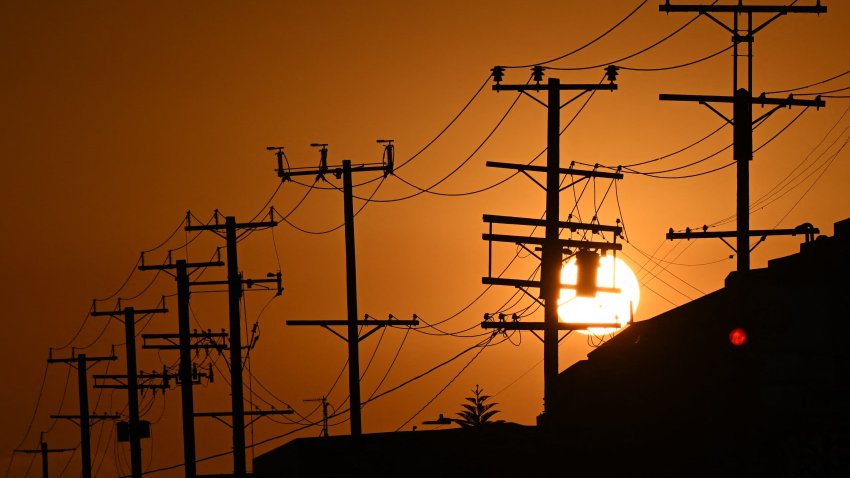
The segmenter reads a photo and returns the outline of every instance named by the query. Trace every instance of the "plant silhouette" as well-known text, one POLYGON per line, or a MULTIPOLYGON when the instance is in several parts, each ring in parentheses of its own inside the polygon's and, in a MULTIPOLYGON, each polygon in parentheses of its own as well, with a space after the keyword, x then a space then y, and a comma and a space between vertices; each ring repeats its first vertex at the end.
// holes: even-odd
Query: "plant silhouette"
POLYGON ((503 423, 505 420, 491 420, 492 417, 500 411, 492 408, 499 403, 492 402, 490 403, 486 402, 492 397, 484 394, 483 390, 476 384, 476 388, 472 390, 473 395, 464 399, 469 403, 462 403, 463 410, 457 413, 460 418, 455 420, 462 428, 472 428, 481 427, 497 423, 503 423))

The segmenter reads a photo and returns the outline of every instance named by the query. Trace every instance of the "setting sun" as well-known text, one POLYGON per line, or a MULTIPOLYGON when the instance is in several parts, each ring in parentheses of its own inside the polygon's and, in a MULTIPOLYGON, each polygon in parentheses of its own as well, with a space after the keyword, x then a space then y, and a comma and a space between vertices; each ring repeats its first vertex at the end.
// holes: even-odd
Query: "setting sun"
MULTIPOLYGON (((581 297, 576 295, 576 291, 572 289, 562 289, 558 309, 560 320, 575 323, 618 323, 623 327, 629 322, 631 315, 637 308, 640 296, 639 284, 635 275, 625 262, 611 255, 600 257, 596 286, 602 288, 620 288, 620 293, 604 292, 597 292, 595 297, 581 297)), ((561 284, 577 284, 577 269, 575 256, 564 265, 561 275, 561 284)), ((586 331, 582 330, 579 332, 597 335, 602 335, 618 331, 617 329, 605 328, 591 328, 586 331)))

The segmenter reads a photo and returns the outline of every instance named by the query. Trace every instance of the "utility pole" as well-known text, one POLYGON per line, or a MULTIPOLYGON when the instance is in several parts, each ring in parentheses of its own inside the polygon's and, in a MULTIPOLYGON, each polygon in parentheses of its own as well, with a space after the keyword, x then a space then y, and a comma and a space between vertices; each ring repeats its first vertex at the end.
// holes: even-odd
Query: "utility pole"
POLYGON ((278 223, 273 220, 258 222, 237 223, 234 216, 226 216, 224 225, 218 223, 217 213, 215 224, 185 226, 185 231, 224 231, 226 244, 227 279, 223 281, 196 281, 194 285, 227 285, 228 289, 230 371, 231 393, 231 412, 211 412, 195 413, 194 416, 213 417, 220 420, 221 416, 231 416, 234 476, 240 478, 247 476, 245 445, 245 415, 263 415, 293 413, 292 410, 253 411, 245 413, 244 404, 241 323, 241 302, 244 284, 251 288, 254 284, 276 283, 278 296, 282 293, 281 273, 269 273, 266 279, 243 279, 238 265, 237 246, 237 231, 274 227, 278 223))
MULTIPOLYGON (((126 307, 122 310, 110 311, 92 311, 91 316, 109 316, 123 321, 125 333, 126 365, 127 375, 94 375, 94 379, 112 380, 119 383, 110 385, 96 384, 94 388, 126 388, 128 392, 129 426, 128 430, 131 456, 131 478, 142 478, 142 455, 141 446, 142 430, 140 425, 138 392, 140 388, 152 388, 145 384, 139 384, 140 375, 137 368, 135 341, 135 329, 136 313, 142 316, 169 312, 165 307, 138 310, 133 307, 126 307)), ((167 377, 164 377, 164 384, 155 388, 167 387, 167 377)), ((142 374, 145 379, 150 378, 142 374)))
POLYGON ((329 405, 325 396, 320 397, 322 398, 306 399, 305 398, 304 402, 321 402, 323 417, 323 425, 321 437, 322 436, 326 437, 329 436, 328 419, 328 407, 329 405))
POLYGON ((753 79, 753 44, 755 34, 780 17, 792 13, 824 13, 828 10, 817 0, 816 5, 809 6, 785 5, 744 5, 742 0, 736 5, 672 5, 668 1, 659 7, 660 12, 694 12, 707 17, 732 34, 733 50, 733 96, 661 94, 659 100, 697 102, 704 105, 733 126, 733 157, 737 167, 736 231, 708 231, 706 225, 701 232, 687 229, 683 232, 674 232, 672 227, 666 235, 666 239, 719 238, 737 254, 737 271, 744 274, 750 270, 750 252, 768 236, 777 235, 804 235, 807 243, 820 231, 807 223, 791 229, 751 230, 749 216, 749 164, 753 156, 753 127, 783 107, 801 106, 821 108, 826 104, 820 97, 811 100, 793 98, 792 94, 785 98, 769 98, 762 94, 757 97, 752 97, 753 79), (739 48, 742 43, 747 44, 746 61, 746 88, 739 87, 739 48), (732 120, 713 107, 710 103, 732 103, 733 113, 732 120), (772 105, 772 109, 753 121, 752 105, 772 105), (759 13, 773 14, 770 18, 757 26, 753 26, 753 14, 759 13), (732 28, 716 17, 720 13, 730 13, 734 16, 732 28), (746 28, 740 25, 740 15, 746 15, 746 28), (755 245, 750 245, 750 237, 762 237, 755 245), (725 238, 736 238, 735 246, 727 242, 725 238))
MULTIPOLYGON (((196 381, 193 369, 191 350, 201 348, 223 348, 219 343, 207 341, 193 346, 190 328, 190 283, 189 267, 194 269, 221 266, 225 265, 222 261, 195 263, 189 263, 185 260, 177 260, 175 264, 152 265, 145 265, 143 258, 138 270, 160 270, 164 271, 175 270, 175 279, 177 283, 178 323, 178 333, 179 367, 178 378, 181 389, 182 425, 184 444, 184 471, 186 478, 195 478, 197 473, 194 420, 193 387, 196 381)), ((142 348, 173 348, 169 345, 161 346, 149 346, 145 344, 142 348)), ((173 338, 172 334, 161 334, 156 337, 167 339, 173 338)), ((146 339, 152 336, 142 336, 146 339)))
POLYGON ((81 439, 80 443, 81 449, 82 478, 92 478, 91 459, 91 427, 93 421, 104 419, 117 419, 121 416, 114 414, 102 414, 90 413, 89 408, 88 394, 87 363, 118 360, 115 355, 101 357, 89 357, 85 354, 74 354, 73 348, 71 357, 65 358, 54 358, 51 351, 47 363, 65 363, 77 369, 78 375, 79 415, 50 415, 55 419, 66 419, 77 423, 80 429, 81 439))
POLYGON ((74 448, 50 449, 47 443, 43 441, 43 435, 40 443, 40 447, 37 449, 15 449, 14 453, 37 454, 41 454, 42 470, 42 478, 49 478, 48 457, 48 453, 57 453, 73 451, 76 449, 74 448))
POLYGON ((316 325, 324 327, 347 342, 349 358, 348 371, 350 405, 350 432, 352 436, 358 436, 362 434, 361 412, 359 352, 359 342, 385 325, 418 325, 418 320, 358 320, 356 277, 356 263, 354 223, 352 174, 356 172, 383 171, 385 177, 393 172, 394 165, 393 152, 393 140, 376 140, 380 144, 384 144, 384 152, 385 162, 352 166, 351 160, 343 160, 341 166, 329 168, 327 164, 327 144, 313 142, 312 147, 320 147, 320 164, 318 168, 284 169, 282 161, 282 148, 278 149, 278 175, 284 182, 296 176, 314 175, 323 180, 326 173, 331 172, 338 179, 343 179, 345 248, 346 252, 347 320, 287 320, 287 325, 316 325), (336 325, 347 325, 347 338, 329 328, 336 325), (370 326, 374 328, 362 336, 359 336, 358 326, 370 326))
MULTIPOLYGON (((541 84, 544 66, 532 67, 532 78, 536 83, 501 85, 505 68, 497 66, 492 69, 494 81, 493 91, 519 91, 547 108, 547 163, 545 167, 540 166, 491 162, 485 163, 490 167, 511 169, 524 173, 546 192, 546 210, 545 219, 522 218, 484 215, 484 221, 490 223, 490 233, 482 236, 491 243, 489 247, 492 255, 492 242, 506 242, 520 245, 541 260, 540 281, 494 278, 491 271, 481 280, 485 284, 514 286, 541 303, 544 309, 543 323, 519 322, 491 322, 486 317, 481 327, 508 330, 543 330, 544 364, 544 411, 540 421, 545 427, 558 419, 557 400, 558 351, 559 331, 604 326, 599 324, 581 324, 560 322, 558 314, 558 300, 561 288, 570 287, 561 284, 560 276, 566 247, 579 249, 578 257, 588 257, 594 270, 598 263, 598 255, 595 251, 621 250, 622 245, 616 243, 616 238, 621 232, 620 226, 607 226, 560 221, 560 191, 589 178, 623 179, 621 174, 560 167, 560 110, 575 99, 591 91, 605 90, 614 91, 617 68, 611 65, 606 68, 607 84, 561 84, 558 78, 549 78, 546 84, 541 84), (543 238, 492 234, 493 223, 542 227, 546 230, 543 238), (560 239, 561 229, 583 230, 595 233, 609 232, 614 235, 614 243, 568 240, 560 239), (561 177, 565 174, 580 177, 580 179, 562 188, 561 177), (578 95, 562 104, 561 91, 579 91, 578 95), (534 179, 528 172, 543 172, 546 176, 544 185, 534 179), (547 92, 547 101, 543 102, 529 92, 547 92), (539 288, 539 299, 526 291, 526 287, 539 288), (526 244, 538 245, 541 255, 528 248, 526 244)), ((589 294, 595 295, 595 272, 589 294)), ((615 324, 606 324, 605 327, 620 327, 615 324)))

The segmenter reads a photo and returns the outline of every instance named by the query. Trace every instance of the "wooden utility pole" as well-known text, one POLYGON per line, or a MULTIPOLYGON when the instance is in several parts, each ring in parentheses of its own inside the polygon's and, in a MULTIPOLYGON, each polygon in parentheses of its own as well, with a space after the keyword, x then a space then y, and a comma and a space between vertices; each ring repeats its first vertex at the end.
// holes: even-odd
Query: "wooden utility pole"
POLYGON ((37 454, 41 454, 42 472, 42 478, 49 478, 48 457, 48 453, 56 453, 67 452, 75 450, 74 448, 50 449, 47 444, 43 439, 40 442, 40 447, 37 449, 15 449, 14 453, 37 454))
POLYGON ((753 156, 753 127, 782 107, 801 106, 821 108, 826 105, 820 97, 813 99, 797 99, 790 95, 786 98, 768 98, 763 94, 757 97, 752 97, 753 79, 753 44, 755 34, 779 17, 792 13, 824 13, 828 10, 817 1, 816 5, 744 5, 742 0, 736 5, 672 5, 668 1, 658 7, 661 12, 695 12, 708 18, 732 34, 733 48, 733 96, 660 94, 660 100, 697 102, 704 105, 733 126, 733 157, 737 167, 736 231, 708 231, 706 225, 701 232, 687 229, 683 232, 674 232, 672 228, 666 235, 666 239, 719 238, 737 253, 737 272, 746 274, 750 269, 750 252, 768 235, 803 235, 809 242, 819 230, 807 223, 791 229, 750 230, 749 164, 753 156), (739 87, 739 48, 742 43, 747 45, 746 60, 746 88, 739 87), (732 103, 733 113, 731 120, 713 107, 710 103, 732 103), (768 112, 753 120, 752 105, 773 106, 768 112), (770 18, 758 26, 753 26, 753 15, 760 13, 773 14, 770 18), (732 28, 716 17, 720 13, 730 13, 734 16, 732 28), (762 237, 754 246, 750 245, 750 237, 762 237), (740 25, 740 15, 746 15, 746 27, 740 25), (733 247, 725 238, 735 238, 736 243, 733 247))
MULTIPOLYGON (((182 425, 184 448, 184 471, 186 478, 195 478, 197 474, 194 417, 193 385, 197 382, 193 369, 191 350, 202 348, 212 348, 223 349, 222 345, 214 341, 206 341, 193 345, 193 338, 190 328, 190 283, 189 267, 194 269, 221 266, 225 265, 222 261, 195 263, 189 263, 185 260, 177 260, 175 264, 153 265, 140 265, 139 270, 174 270, 177 284, 178 319, 178 333, 179 367, 178 378, 181 389, 182 425)), ((150 346, 146 344, 142 348, 174 348, 170 345, 150 346)), ((168 340, 173 338, 171 334, 160 334, 156 336, 168 340)), ((151 334, 147 335, 145 339, 152 338, 151 334)))
POLYGON ((324 175, 331 171, 337 179, 343 179, 345 249, 346 251, 347 321, 331 320, 287 320, 287 325, 316 325, 324 327, 347 342, 349 359, 348 368, 349 395, 350 399, 350 432, 352 436, 358 436, 362 434, 361 412, 359 352, 359 342, 381 327, 388 325, 418 325, 418 320, 358 320, 356 273, 356 260, 354 222, 352 174, 356 172, 383 171, 385 176, 393 173, 393 147, 392 140, 377 140, 385 145, 385 163, 363 164, 353 167, 350 160, 343 160, 341 166, 329 168, 327 164, 327 144, 314 143, 310 146, 320 147, 320 168, 283 169, 281 148, 278 154, 278 175, 284 182, 295 176, 313 175, 324 180, 324 175), (330 326, 346 325, 347 329, 347 338, 333 331, 330 326), (376 327, 359 337, 359 326, 367 326, 376 327))
POLYGON ((539 166, 492 162, 487 162, 487 166, 516 170, 528 176, 546 192, 546 209, 545 220, 502 216, 484 216, 484 221, 490 223, 490 233, 482 236, 490 242, 503 242, 514 243, 526 249, 541 260, 541 277, 539 281, 492 278, 492 271, 481 281, 486 284, 515 286, 541 303, 537 297, 525 291, 527 287, 539 288, 539 297, 544 309, 544 319, 543 323, 517 322, 493 322, 485 319, 481 327, 509 330, 543 330, 544 362, 544 411, 541 422, 546 425, 557 418, 557 388, 559 331, 605 326, 620 327, 614 324, 580 324, 560 322, 558 314, 558 300, 561 288, 568 287, 561 284, 560 278, 565 248, 593 251, 621 250, 622 245, 616 243, 616 238, 621 232, 620 226, 607 226, 560 221, 560 207, 561 177, 566 174, 582 178, 562 189, 589 178, 621 179, 623 174, 560 168, 560 110, 578 97, 591 91, 603 90, 616 91, 616 68, 612 66, 605 68, 609 84, 561 84, 559 78, 549 78, 546 84, 541 84, 544 67, 538 66, 532 68, 534 83, 501 85, 504 69, 498 66, 492 69, 495 82, 493 91, 517 91, 528 96, 547 108, 547 163, 545 167, 539 166), (545 228, 545 236, 541 238, 492 234, 493 223, 541 227, 545 228), (560 231, 565 228, 598 232, 610 232, 614 234, 614 243, 567 240, 560 239, 560 231), (577 96, 562 104, 561 91, 580 91, 577 96), (545 172, 544 185, 530 177, 529 172, 545 172), (547 102, 542 102, 529 92, 547 92, 547 102), (527 248, 525 244, 536 244, 541 250, 541 255, 527 248))
POLYGON ((91 427, 93 421, 104 419, 117 419, 121 416, 114 414, 102 414, 90 413, 89 408, 87 370, 87 363, 118 360, 115 355, 100 357, 89 357, 85 354, 74 354, 72 348, 72 356, 68 358, 54 358, 51 353, 47 363, 65 363, 77 369, 78 377, 79 415, 50 415, 55 419, 66 419, 77 423, 80 429, 81 465, 83 478, 92 478, 91 460, 91 427))
POLYGON ((264 415, 294 413, 290 410, 276 411, 259 411, 246 413, 244 409, 243 370, 241 324, 241 300, 243 293, 243 283, 250 287, 256 284, 275 283, 277 287, 276 291, 279 296, 282 292, 281 273, 269 273, 265 279, 243 279, 238 265, 237 244, 237 231, 262 228, 276 227, 277 222, 273 220, 257 222, 237 223, 234 216, 226 216, 224 224, 190 225, 185 226, 185 231, 225 231, 227 279, 223 281, 196 281, 194 285, 228 285, 229 337, 231 397, 231 410, 227 412, 211 412, 195 413, 194 416, 214 417, 229 416, 231 421, 233 448, 233 460, 234 476, 240 478, 247 476, 245 436, 245 415, 264 415))
MULTIPOLYGON (((135 340, 135 328, 136 314, 143 315, 167 313, 167 308, 142 309, 138 310, 133 307, 126 307, 122 310, 110 311, 92 311, 91 316, 109 316, 123 321, 125 333, 126 367, 127 375, 93 375, 95 379, 113 380, 119 382, 117 385, 95 385, 95 388, 124 388, 128 390, 129 437, 131 460, 131 478, 142 478, 141 426, 140 425, 138 392, 140 388, 151 388, 144 384, 140 384, 137 366, 135 340)), ((167 387, 167 376, 163 384, 152 388, 160 388, 167 387)))

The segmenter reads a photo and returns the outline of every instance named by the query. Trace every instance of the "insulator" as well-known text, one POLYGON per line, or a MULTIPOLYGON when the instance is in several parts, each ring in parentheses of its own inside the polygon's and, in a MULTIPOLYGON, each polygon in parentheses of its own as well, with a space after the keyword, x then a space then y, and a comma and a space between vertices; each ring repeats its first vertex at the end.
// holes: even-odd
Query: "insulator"
POLYGON ((542 80, 544 75, 543 70, 544 72, 544 67, 540 65, 535 65, 535 66, 531 68, 532 72, 532 78, 536 83, 540 83, 542 80))
POLYGON ((606 76, 608 81, 612 83, 616 80, 618 73, 619 67, 612 65, 610 65, 606 67, 606 76))
POLYGON ((497 84, 501 82, 503 80, 505 67, 500 66, 496 66, 491 69, 491 71, 493 79, 497 84))

